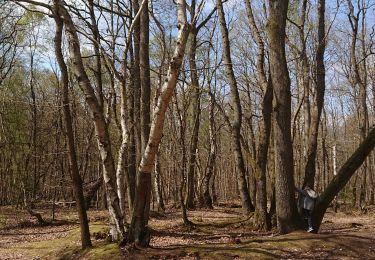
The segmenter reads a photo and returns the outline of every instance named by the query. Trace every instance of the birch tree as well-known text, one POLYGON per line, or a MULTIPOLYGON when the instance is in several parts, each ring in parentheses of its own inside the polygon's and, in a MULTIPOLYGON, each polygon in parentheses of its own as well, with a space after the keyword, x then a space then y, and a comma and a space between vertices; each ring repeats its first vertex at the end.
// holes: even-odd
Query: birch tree
MULTIPOLYGON (((177 82, 181 65, 184 57, 186 44, 190 30, 190 26, 187 21, 186 10, 186 4, 185 0, 177 0, 177 7, 178 35, 176 41, 176 46, 172 57, 170 61, 166 79, 162 88, 153 114, 148 142, 138 169, 137 178, 137 183, 134 208, 128 238, 130 242, 134 242, 138 246, 144 247, 148 245, 150 237, 148 225, 149 212, 150 208, 151 180, 151 173, 153 169, 155 157, 159 146, 163 131, 163 126, 165 118, 165 113, 168 107, 169 102, 175 89, 177 82)), ((191 19, 195 23, 196 17, 191 19)))

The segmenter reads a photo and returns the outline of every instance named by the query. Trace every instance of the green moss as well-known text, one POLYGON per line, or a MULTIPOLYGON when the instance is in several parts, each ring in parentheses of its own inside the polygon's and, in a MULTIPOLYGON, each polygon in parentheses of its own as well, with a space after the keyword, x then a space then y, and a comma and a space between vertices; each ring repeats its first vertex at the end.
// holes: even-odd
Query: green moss
POLYGON ((121 254, 119 246, 115 243, 110 243, 112 244, 104 244, 98 245, 90 249, 86 250, 86 252, 82 255, 82 259, 109 259, 113 260, 117 259, 121 259, 121 254))

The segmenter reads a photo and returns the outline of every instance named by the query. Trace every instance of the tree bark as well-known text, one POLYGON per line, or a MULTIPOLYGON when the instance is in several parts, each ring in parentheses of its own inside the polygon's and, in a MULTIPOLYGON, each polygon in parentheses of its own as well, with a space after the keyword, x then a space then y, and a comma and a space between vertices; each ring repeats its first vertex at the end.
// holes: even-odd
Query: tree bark
POLYGON ((192 127, 192 134, 189 153, 190 153, 188 169, 187 176, 187 194, 185 202, 187 208, 194 208, 195 188, 195 178, 196 160, 198 140, 199 135, 200 115, 200 93, 198 76, 196 62, 197 36, 198 31, 196 27, 191 28, 189 61, 191 78, 191 84, 193 93, 192 98, 192 127))
POLYGON ((319 127, 322 111, 324 105, 325 85, 325 73, 324 56, 326 43, 325 26, 325 0, 319 0, 318 5, 318 35, 316 53, 316 67, 315 76, 316 82, 315 101, 311 117, 311 125, 309 135, 308 143, 307 160, 305 166, 305 175, 304 180, 303 187, 308 186, 314 189, 316 170, 316 166, 315 168, 316 160, 318 139, 319 127))
POLYGON ((76 201, 77 209, 80 222, 81 242, 82 249, 92 246, 90 236, 89 227, 83 190, 82 180, 79 171, 75 146, 73 131, 69 97, 69 80, 67 67, 65 63, 62 51, 62 42, 63 22, 59 16, 55 16, 56 30, 54 41, 56 58, 60 67, 61 75, 62 98, 64 119, 66 128, 66 135, 68 147, 68 155, 70 170, 73 182, 73 188, 76 201))
MULTIPOLYGON (((204 206, 208 208, 213 208, 213 199, 210 194, 210 184, 211 178, 214 174, 216 157, 217 152, 216 145, 217 147, 216 140, 216 131, 215 116, 214 111, 215 107, 213 94, 214 93, 210 94, 209 117, 209 128, 210 150, 209 152, 207 166, 205 171, 205 175, 203 189, 204 206)), ((209 90, 211 93, 211 85, 209 82, 209 90)), ((214 189, 212 192, 214 196, 214 189)))
POLYGON ((246 171, 245 167, 244 160, 241 148, 241 133, 242 115, 242 111, 239 94, 237 83, 233 70, 231 56, 229 36, 222 0, 216 0, 216 5, 218 13, 220 25, 220 29, 222 38, 223 50, 223 56, 225 72, 227 78, 229 82, 234 115, 233 117, 231 133, 234 146, 234 151, 237 170, 237 181, 241 199, 242 207, 244 214, 248 214, 255 210, 250 197, 248 186, 246 178, 246 171))
MULTIPOLYGON (((134 31, 133 35, 134 47, 134 59, 132 75, 134 86, 133 84, 134 93, 133 91, 134 122, 133 120, 134 128, 134 137, 136 148, 135 150, 137 159, 135 165, 136 170, 141 160, 141 155, 142 155, 141 151, 142 147, 141 134, 142 129, 141 128, 141 93, 140 60, 140 40, 141 34, 140 23, 140 19, 135 22, 134 31)), ((132 0, 133 7, 133 11, 134 15, 138 12, 140 8, 138 0, 132 0)), ((137 178, 134 176, 134 180, 137 178)))
MULTIPOLYGON (((348 5, 349 11, 348 16, 352 31, 352 36, 350 50, 350 71, 349 80, 356 93, 358 91, 358 96, 355 103, 357 109, 358 119, 358 124, 361 141, 366 137, 368 130, 368 113, 366 101, 367 97, 367 85, 366 70, 364 70, 365 76, 361 77, 361 74, 356 52, 357 48, 358 33, 359 27, 359 18, 362 11, 362 7, 358 4, 359 9, 355 11, 352 1, 348 1, 348 5)), ((362 179, 365 180, 367 173, 367 166, 366 161, 362 168, 362 173, 358 177, 356 185, 356 192, 355 199, 356 207, 361 208, 363 189, 364 189, 362 179)), ((364 57, 364 63, 367 58, 364 57)))
POLYGON ((132 242, 139 246, 147 246, 149 242, 150 237, 148 225, 149 209, 149 200, 151 189, 151 173, 154 165, 154 161, 162 135, 165 115, 170 100, 177 83, 178 78, 185 51, 185 48, 190 29, 186 17, 186 5, 185 0, 178 0, 177 5, 178 33, 176 47, 172 58, 170 62, 167 77, 161 91, 153 116, 150 132, 149 139, 144 153, 138 170, 136 191, 135 198, 135 203, 128 239, 132 242))
POLYGON ((59 0, 53 0, 56 15, 61 16, 64 22, 66 34, 68 39, 70 52, 75 76, 81 89, 85 96, 86 101, 90 109, 91 115, 94 125, 99 149, 103 166, 103 175, 108 203, 108 207, 111 219, 114 225, 111 229, 113 240, 119 240, 125 237, 125 229, 123 223, 123 218, 116 189, 116 174, 114 162, 112 154, 111 145, 108 129, 108 126, 104 117, 103 108, 99 103, 84 67, 80 49, 80 44, 76 29, 71 16, 65 7, 63 1, 59 0))
POLYGON ((157 206, 158 204, 158 209, 162 211, 165 211, 164 199, 163 198, 162 179, 162 175, 160 161, 160 148, 156 156, 155 162, 155 166, 154 173, 155 173, 154 186, 156 196, 157 206))
POLYGON ((274 91, 273 106, 273 118, 275 162, 276 188, 276 209, 278 230, 281 234, 290 232, 298 228, 298 214, 294 194, 294 177, 293 152, 291 136, 291 95, 290 82, 285 53, 286 23, 287 13, 289 1, 281 0, 269 0, 269 15, 267 27, 267 32, 269 43, 269 54, 272 83, 274 91))
POLYGON ((139 61, 140 69, 141 95, 141 101, 140 99, 141 109, 141 154, 143 154, 145 150, 149 136, 150 130, 150 98, 151 92, 150 73, 149 50, 149 15, 148 0, 145 1, 145 6, 142 10, 140 18, 140 48, 139 53, 140 63, 139 61))
POLYGON ((264 60, 265 55, 264 44, 254 18, 251 4, 249 0, 245 0, 247 15, 252 33, 254 36, 258 47, 257 58, 257 75, 263 92, 262 105, 262 115, 263 117, 259 125, 259 138, 258 147, 256 155, 256 162, 255 171, 257 195, 256 201, 257 219, 257 225, 262 229, 270 229, 270 224, 267 220, 267 191, 266 189, 267 185, 266 181, 268 156, 268 150, 270 141, 272 110, 272 102, 273 94, 272 83, 270 79, 267 82, 264 60))

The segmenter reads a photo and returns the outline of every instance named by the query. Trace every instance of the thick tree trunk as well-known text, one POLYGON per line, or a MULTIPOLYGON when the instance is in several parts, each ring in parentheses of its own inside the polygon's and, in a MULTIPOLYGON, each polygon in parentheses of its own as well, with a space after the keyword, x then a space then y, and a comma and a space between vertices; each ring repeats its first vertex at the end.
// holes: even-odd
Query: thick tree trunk
POLYGON ((154 161, 162 135, 165 115, 170 100, 177 83, 180 69, 183 59, 188 36, 189 34, 189 26, 186 17, 186 4, 184 0, 179 0, 177 4, 178 30, 179 28, 175 50, 168 69, 166 80, 162 88, 153 116, 150 132, 149 139, 139 167, 138 179, 135 198, 135 203, 131 225, 129 231, 129 240, 139 246, 147 246, 150 238, 148 226, 149 208, 149 201, 151 189, 151 173, 154 165, 154 161))
POLYGON ((220 29, 222 37, 223 51, 223 56, 225 71, 226 76, 229 82, 232 102, 234 112, 231 133, 233 141, 234 147, 235 160, 237 169, 237 179, 238 187, 240 194, 244 214, 248 214, 255 210, 250 198, 250 196, 246 178, 246 171, 241 146, 241 131, 242 115, 242 111, 237 83, 233 70, 231 56, 229 36, 222 0, 216 0, 216 5, 218 13, 220 25, 220 29))
POLYGON ((56 31, 54 40, 55 44, 55 52, 61 73, 61 79, 63 111, 66 130, 66 135, 68 147, 68 156, 70 169, 73 182, 73 188, 76 201, 78 214, 80 222, 81 240, 81 245, 83 249, 92 246, 90 238, 89 226, 88 221, 81 177, 79 171, 75 146, 73 131, 69 97, 69 83, 68 70, 63 57, 62 48, 62 42, 63 22, 59 16, 55 16, 56 27, 56 31))
POLYGON ((274 135, 275 163, 276 187, 276 204, 277 224, 280 233, 287 233, 297 229, 299 217, 294 196, 294 177, 293 152, 291 136, 291 95, 290 82, 285 53, 285 41, 286 35, 285 31, 288 5, 289 1, 285 0, 269 0, 269 17, 267 27, 267 32, 269 43, 269 48, 270 66, 273 89, 274 89, 273 107, 274 125, 273 123, 274 135))
POLYGON ((57 15, 61 16, 64 22, 66 33, 68 39, 71 57, 75 76, 82 91, 85 95, 86 101, 89 107, 94 125, 99 149, 103 166, 103 174, 108 204, 108 208, 110 213, 111 221, 114 225, 111 230, 113 239, 118 240, 125 237, 125 232, 122 215, 116 188, 116 174, 114 162, 112 154, 111 145, 107 124, 104 116, 103 109, 100 105, 97 99, 93 88, 85 70, 81 54, 79 40, 75 26, 71 17, 64 5, 63 1, 59 0, 54 0, 54 5, 57 15))

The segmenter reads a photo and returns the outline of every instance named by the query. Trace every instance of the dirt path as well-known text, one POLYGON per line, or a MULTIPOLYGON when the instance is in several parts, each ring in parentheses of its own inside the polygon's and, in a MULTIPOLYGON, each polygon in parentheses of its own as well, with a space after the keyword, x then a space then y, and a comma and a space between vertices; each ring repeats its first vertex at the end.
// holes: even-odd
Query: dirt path
MULTIPOLYGON (((145 250, 128 251, 118 248, 116 244, 106 244, 103 240, 94 241, 94 249, 82 253, 79 249, 79 234, 78 225, 73 223, 76 217, 72 212, 65 212, 57 217, 66 220, 58 225, 43 227, 34 226, 29 216, 11 209, 0 208, 0 259, 215 259, 343 259, 375 259, 375 214, 371 213, 366 215, 348 215, 341 213, 336 214, 331 212, 327 214, 319 234, 312 234, 301 231, 281 236, 271 232, 261 233, 252 230, 247 219, 243 218, 238 209, 220 207, 213 210, 202 210, 190 212, 189 217, 197 225, 190 229, 183 227, 179 211, 171 211, 164 214, 153 214, 149 225, 154 229, 150 248, 145 250)), ((97 212, 89 212, 91 220, 91 231, 95 232, 105 229, 106 212, 97 212)))

